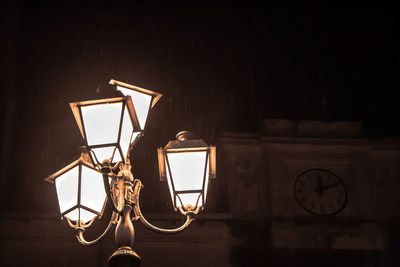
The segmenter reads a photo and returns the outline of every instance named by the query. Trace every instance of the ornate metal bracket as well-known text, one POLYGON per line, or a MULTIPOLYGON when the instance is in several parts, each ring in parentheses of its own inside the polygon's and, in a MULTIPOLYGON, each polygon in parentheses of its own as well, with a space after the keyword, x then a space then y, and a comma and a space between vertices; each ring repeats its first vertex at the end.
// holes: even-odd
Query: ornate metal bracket
POLYGON ((112 216, 108 225, 102 234, 97 238, 91 241, 87 241, 83 236, 83 234, 85 230, 84 228, 76 228, 78 232, 76 236, 78 240, 82 245, 91 246, 96 244, 103 239, 108 232, 111 231, 118 222, 119 221, 119 217, 118 213, 113 212, 112 216))
POLYGON ((97 238, 91 241, 86 240, 83 235, 86 228, 92 224, 94 219, 87 224, 80 221, 75 225, 67 218, 69 225, 76 229, 77 233, 76 237, 81 244, 87 246, 95 245, 104 238, 106 234, 115 228, 115 241, 118 248, 109 259, 110 266, 118 265, 122 261, 128 259, 133 263, 140 264, 140 258, 132 249, 134 241, 134 228, 132 222, 139 221, 152 231, 169 234, 177 233, 185 230, 194 219, 193 217, 200 209, 187 212, 180 211, 187 216, 184 224, 179 227, 171 229, 166 229, 155 226, 147 221, 141 212, 139 199, 140 197, 140 191, 143 187, 142 182, 138 179, 134 179, 131 170, 131 166, 129 161, 124 164, 117 163, 113 168, 109 162, 103 162, 101 168, 103 175, 104 186, 107 197, 107 201, 113 211, 112 216, 108 225, 102 234, 97 238), (109 176, 112 180, 110 185, 109 176), (132 219, 131 214, 135 216, 132 219))
POLYGON ((101 167, 101 171, 103 175, 103 181, 104 187, 107 197, 107 201, 112 210, 118 214, 122 213, 124 202, 124 181, 123 176, 118 175, 118 176, 114 175, 112 171, 120 167, 120 162, 116 164, 112 170, 110 163, 105 161, 101 167), (112 181, 111 185, 113 190, 111 192, 111 187, 109 181, 109 177, 111 177, 112 181), (117 206, 113 199, 116 198, 117 206))
POLYGON ((140 191, 143 186, 140 180, 136 179, 135 178, 134 184, 135 182, 134 193, 134 211, 135 217, 131 220, 138 220, 151 230, 162 233, 169 233, 169 234, 181 232, 181 231, 185 230, 194 219, 193 217, 193 213, 187 213, 186 215, 186 219, 185 223, 181 226, 177 228, 171 229, 166 229, 155 226, 148 222, 143 215, 140 208, 140 204, 139 199, 140 195, 140 191))

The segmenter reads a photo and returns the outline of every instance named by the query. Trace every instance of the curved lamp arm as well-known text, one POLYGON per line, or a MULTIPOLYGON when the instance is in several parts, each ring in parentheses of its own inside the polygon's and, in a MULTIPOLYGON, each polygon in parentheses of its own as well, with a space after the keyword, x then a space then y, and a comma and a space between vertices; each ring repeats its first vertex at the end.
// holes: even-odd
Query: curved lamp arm
POLYGON ((189 225, 194 219, 191 213, 186 214, 186 219, 185 223, 181 226, 177 228, 171 229, 166 229, 157 227, 148 222, 144 217, 142 213, 141 213, 139 200, 140 190, 142 188, 142 184, 140 180, 136 179, 135 178, 135 182, 134 195, 135 196, 134 203, 135 203, 134 208, 134 212, 135 216, 136 217, 131 220, 138 220, 138 219, 147 227, 151 230, 162 233, 167 233, 171 234, 180 232, 186 229, 189 225))
POLYGON ((118 200, 118 206, 116 206, 112 197, 108 176, 108 174, 107 173, 103 173, 103 182, 107 197, 107 201, 111 208, 112 208, 113 212, 115 212, 119 214, 122 212, 123 208, 124 200, 124 196, 123 191, 120 186, 120 182, 118 179, 118 187, 119 191, 118 200))
POLYGON ((83 236, 83 234, 85 230, 84 228, 77 228, 78 232, 76 236, 76 237, 78 240, 82 245, 91 246, 96 244, 104 238, 107 233, 113 229, 118 220, 118 213, 114 212, 113 212, 112 216, 108 225, 102 234, 97 238, 91 241, 87 241, 83 236))

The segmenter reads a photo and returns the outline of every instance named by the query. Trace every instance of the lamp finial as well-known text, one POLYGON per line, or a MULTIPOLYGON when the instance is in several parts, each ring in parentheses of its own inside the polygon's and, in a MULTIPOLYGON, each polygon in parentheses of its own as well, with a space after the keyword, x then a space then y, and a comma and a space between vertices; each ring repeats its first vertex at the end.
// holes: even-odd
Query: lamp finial
POLYGON ((188 131, 183 131, 179 132, 176 136, 176 139, 179 141, 183 141, 192 139, 194 138, 194 134, 192 132, 188 131))

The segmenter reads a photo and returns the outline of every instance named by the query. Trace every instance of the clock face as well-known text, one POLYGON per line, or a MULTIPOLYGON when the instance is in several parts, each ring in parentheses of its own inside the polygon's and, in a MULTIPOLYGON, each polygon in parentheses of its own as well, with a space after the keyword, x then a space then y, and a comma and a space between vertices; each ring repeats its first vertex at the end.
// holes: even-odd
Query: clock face
POLYGON ((343 210, 347 203, 347 193, 345 185, 339 177, 331 172, 324 169, 315 168, 313 169, 309 169, 302 172, 297 176, 294 185, 294 194, 297 202, 302 208, 311 213, 321 215, 333 215, 343 210))

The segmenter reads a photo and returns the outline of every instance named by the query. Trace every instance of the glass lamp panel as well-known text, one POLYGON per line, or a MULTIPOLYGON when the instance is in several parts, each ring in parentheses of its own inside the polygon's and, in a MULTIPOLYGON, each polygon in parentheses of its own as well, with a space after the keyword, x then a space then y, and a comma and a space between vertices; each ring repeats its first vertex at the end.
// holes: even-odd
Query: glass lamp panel
POLYGON ((142 130, 144 129, 148 114, 149 110, 151 104, 152 96, 144 93, 133 90, 128 89, 118 86, 117 85, 117 89, 122 92, 125 96, 131 96, 132 100, 140 126, 142 130))
POLYGON ((64 216, 69 218, 72 221, 78 221, 79 219, 86 223, 93 219, 97 215, 84 209, 80 208, 76 208, 70 212, 64 215, 64 216))
MULTIPOLYGON (((92 152, 95 154, 97 159, 100 163, 104 161, 104 159, 110 159, 112 155, 115 148, 115 146, 109 146, 109 147, 91 148, 92 152)), ((119 151, 116 148, 112 162, 115 162, 122 161, 119 151)))
POLYGON ((180 193, 179 196, 176 196, 176 205, 177 207, 181 207, 184 208, 188 206, 186 205, 191 205, 192 207, 196 207, 196 203, 197 203, 197 207, 201 207, 202 205, 202 196, 198 196, 202 193, 180 193), (184 204, 183 205, 183 207, 182 207, 182 203, 184 204), (198 199, 198 203, 197 201, 198 199), (179 199, 180 198, 180 201, 179 199))
POLYGON ((70 220, 74 221, 78 221, 79 219, 79 208, 77 208, 68 213, 64 215, 64 217, 68 217, 70 220))
POLYGON ((202 190, 203 186, 204 173, 205 169, 207 151, 199 151, 197 152, 189 152, 171 153, 167 153, 168 160, 172 178, 176 191, 197 190, 202 190))
POLYGON ((131 120, 129 116, 128 109, 125 107, 123 118, 122 126, 121 130, 120 143, 121 148, 122 150, 123 156, 125 159, 129 148, 129 147, 131 140, 133 129, 132 121, 131 120))
POLYGON ((85 166, 82 166, 81 183, 81 202, 80 204, 96 211, 99 213, 101 213, 106 197, 106 193, 104 187, 103 181, 102 174, 96 171, 85 166))
POLYGON ((204 205, 206 202, 207 194, 208 190, 209 178, 210 158, 208 158, 207 162, 206 173, 205 177, 204 194, 204 205))
POLYGON ((133 132, 132 134, 131 143, 134 143, 136 139, 137 137, 138 139, 138 134, 139 136, 140 132, 133 132))
POLYGON ((122 108, 123 102, 118 102, 116 103, 104 104, 90 105, 81 107, 82 116, 87 140, 89 146, 92 145, 115 143, 117 142, 120 122, 122 108))
POLYGON ((82 208, 80 208, 80 220, 81 220, 85 223, 89 222, 90 221, 95 217, 97 216, 97 215, 82 208))
MULTIPOLYGON (((172 184, 170 175, 168 170, 166 171, 167 175, 167 181, 170 192, 171 198, 173 204, 174 206, 174 190, 172 184)), ((167 166, 167 162, 165 158, 165 166, 167 166)), ((175 206, 176 208, 176 203, 175 206)))
POLYGON ((60 212, 62 213, 76 205, 78 200, 78 188, 79 170, 79 166, 76 166, 64 173, 55 179, 55 183, 57 192, 58 200, 60 208, 60 212))

